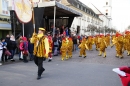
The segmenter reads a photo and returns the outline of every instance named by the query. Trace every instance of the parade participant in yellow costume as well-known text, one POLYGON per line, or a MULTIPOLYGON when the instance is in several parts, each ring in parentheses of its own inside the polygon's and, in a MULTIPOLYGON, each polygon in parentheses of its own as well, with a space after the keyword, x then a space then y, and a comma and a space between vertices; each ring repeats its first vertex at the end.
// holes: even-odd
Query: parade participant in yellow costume
POLYGON ((61 59, 62 61, 66 59, 65 58, 69 59, 66 57, 68 46, 68 42, 65 34, 63 34, 62 43, 60 51, 61 51, 61 59))
POLYGON ((99 44, 98 41, 99 35, 96 35, 94 39, 95 47, 96 45, 96 50, 100 49, 99 48, 99 44))
POLYGON ((82 57, 83 54, 85 59, 86 57, 86 49, 88 49, 86 42, 86 38, 83 38, 80 45, 77 47, 80 48, 80 53, 79 57, 82 57))
POLYGON ((34 61, 35 63, 38 67, 38 75, 37 79, 40 79, 43 72, 44 71, 46 70, 43 68, 43 62, 44 58, 48 58, 49 48, 49 43, 47 37, 44 36, 44 33, 45 29, 43 28, 39 28, 38 34, 34 33, 33 34, 32 38, 31 38, 30 42, 34 44, 34 54, 33 52, 34 56, 34 61))
POLYGON ((123 58, 123 54, 122 56, 123 52, 122 53, 123 45, 123 40, 124 42, 123 37, 121 34, 117 32, 116 35, 115 39, 114 37, 113 40, 112 39, 114 46, 115 44, 116 50, 116 57, 123 58))
POLYGON ((127 53, 128 57, 130 54, 130 32, 128 31, 125 32, 124 40, 123 49, 123 53, 126 49, 127 53))
POLYGON ((107 48, 106 39, 105 41, 105 36, 103 34, 99 36, 101 37, 98 39, 99 47, 99 56, 101 56, 103 52, 104 54, 103 58, 104 57, 105 58, 106 57, 106 53, 105 49, 107 48))
POLYGON ((107 46, 110 46, 110 34, 107 34, 106 37, 106 42, 107 46))
POLYGON ((69 37, 68 40, 68 52, 67 50, 68 54, 68 57, 71 58, 72 56, 73 46, 73 42, 71 37, 69 37))
POLYGON ((92 50, 92 45, 94 44, 94 40, 92 36, 89 36, 87 40, 87 45, 89 50, 92 50))
POLYGON ((114 35, 112 35, 111 40, 111 49, 114 45, 112 40, 116 38, 116 36, 114 35))

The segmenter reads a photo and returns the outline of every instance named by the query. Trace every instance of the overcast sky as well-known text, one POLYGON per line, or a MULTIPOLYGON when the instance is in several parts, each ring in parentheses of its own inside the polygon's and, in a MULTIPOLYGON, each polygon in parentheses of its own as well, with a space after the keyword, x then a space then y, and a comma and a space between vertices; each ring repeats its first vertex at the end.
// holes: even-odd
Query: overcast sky
MULTIPOLYGON (((127 26, 130 25, 130 0, 112 0, 112 22, 113 26, 117 27, 115 28, 121 31, 125 31, 123 30, 126 29, 127 26)), ((94 4, 97 8, 103 12, 103 6, 105 5, 104 1, 106 0, 79 0, 82 2, 87 5, 89 4, 87 3, 91 3, 90 2, 94 4)))

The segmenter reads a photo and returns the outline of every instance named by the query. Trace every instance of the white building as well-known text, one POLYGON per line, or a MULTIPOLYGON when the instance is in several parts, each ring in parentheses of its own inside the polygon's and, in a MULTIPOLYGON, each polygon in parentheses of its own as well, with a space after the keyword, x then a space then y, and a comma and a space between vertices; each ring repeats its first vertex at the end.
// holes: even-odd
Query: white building
POLYGON ((99 17, 99 15, 98 15, 90 8, 81 2, 77 0, 72 0, 74 1, 70 0, 62 0, 61 3, 66 5, 67 6, 68 6, 73 9, 81 13, 82 13, 83 16, 81 17, 75 17, 71 26, 71 31, 74 32, 75 32, 80 35, 92 35, 94 34, 93 29, 97 29, 96 28, 98 29, 101 25, 102 27, 103 22, 99 17))

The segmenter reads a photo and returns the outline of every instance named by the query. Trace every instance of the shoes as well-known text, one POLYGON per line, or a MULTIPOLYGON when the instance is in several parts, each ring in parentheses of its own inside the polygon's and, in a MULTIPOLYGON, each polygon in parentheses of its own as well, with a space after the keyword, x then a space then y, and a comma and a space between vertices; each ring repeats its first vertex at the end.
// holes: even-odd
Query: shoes
POLYGON ((22 62, 27 63, 29 61, 24 61, 22 62))
POLYGON ((51 62, 53 60, 49 59, 48 62, 51 62))
POLYGON ((12 59, 11 59, 12 62, 16 60, 12 59))
POLYGON ((39 76, 38 75, 37 80, 41 79, 41 76, 39 76))
POLYGON ((24 60, 20 58, 19 58, 19 60, 24 60))
POLYGON ((86 56, 83 57, 86 58, 86 56))

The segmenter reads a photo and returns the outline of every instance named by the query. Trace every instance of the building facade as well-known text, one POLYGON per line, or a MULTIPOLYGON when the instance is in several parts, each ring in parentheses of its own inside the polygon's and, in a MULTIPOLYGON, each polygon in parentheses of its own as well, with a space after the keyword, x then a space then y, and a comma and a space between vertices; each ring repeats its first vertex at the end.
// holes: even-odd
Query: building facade
POLYGON ((9 17, 10 14, 8 10, 8 1, 6 0, 0 0, 0 38, 4 37, 8 34, 11 34, 11 28, 10 19, 10 15, 9 17))
POLYGON ((94 31, 98 29, 98 28, 102 26, 103 22, 99 17, 99 15, 98 15, 90 8, 81 2, 77 0, 62 0, 61 3, 67 6, 68 6, 73 9, 78 11, 79 12, 83 14, 83 16, 81 17, 75 17, 71 27, 71 31, 74 32, 79 35, 94 35, 95 33, 94 31))

